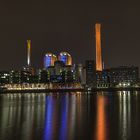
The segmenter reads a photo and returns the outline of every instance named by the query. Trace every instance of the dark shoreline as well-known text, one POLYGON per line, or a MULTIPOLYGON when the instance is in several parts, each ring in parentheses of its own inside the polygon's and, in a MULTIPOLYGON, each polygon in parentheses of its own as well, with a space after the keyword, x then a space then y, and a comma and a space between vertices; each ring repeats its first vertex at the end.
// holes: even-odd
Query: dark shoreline
POLYGON ((2 90, 1 89, 0 94, 15 93, 46 93, 55 92, 53 93, 60 92, 85 92, 85 90, 83 89, 39 89, 35 90, 2 90))
POLYGON ((34 90, 36 89, 31 90, 33 89, 29 90, 10 90, 2 89, 0 90, 0 94, 15 93, 46 93, 55 92, 53 93, 62 92, 60 93, 69 92, 98 92, 105 91, 110 92, 125 91, 140 91, 140 88, 99 88, 101 89, 97 88, 94 88, 90 90, 84 89, 38 89, 34 90))

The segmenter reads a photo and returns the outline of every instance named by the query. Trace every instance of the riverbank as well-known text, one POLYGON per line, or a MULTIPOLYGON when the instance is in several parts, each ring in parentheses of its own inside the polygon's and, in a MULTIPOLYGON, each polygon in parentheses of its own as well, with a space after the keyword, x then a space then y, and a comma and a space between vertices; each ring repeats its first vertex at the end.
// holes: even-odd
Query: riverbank
POLYGON ((120 91, 140 91, 140 87, 121 87, 117 88, 113 87, 115 88, 95 88, 90 91, 97 91, 95 92, 100 91, 105 91, 109 92, 120 91))
POLYGON ((34 89, 20 90, 9 90, 3 89, 5 90, 0 90, 0 94, 13 93, 44 93, 55 92, 53 93, 60 92, 85 92, 85 89, 34 89))
POLYGON ((140 91, 140 88, 138 87, 130 87, 132 88, 128 87, 130 88, 94 88, 90 89, 80 88, 73 88, 73 89, 71 88, 67 89, 69 88, 65 89, 67 88, 59 89, 24 89, 24 90, 22 89, 18 90, 20 89, 14 90, 0 89, 0 94, 13 93, 50 93, 50 92, 54 93, 59 92, 59 93, 70 92, 98 92, 102 91, 111 92, 117 91, 115 92, 120 91, 140 91))

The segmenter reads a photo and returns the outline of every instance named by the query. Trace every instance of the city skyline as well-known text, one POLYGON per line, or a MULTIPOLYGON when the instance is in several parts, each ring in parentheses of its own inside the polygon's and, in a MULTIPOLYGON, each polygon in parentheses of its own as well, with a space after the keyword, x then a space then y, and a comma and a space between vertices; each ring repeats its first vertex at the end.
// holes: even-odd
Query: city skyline
POLYGON ((139 59, 139 36, 140 26, 139 28, 140 19, 137 18, 139 11, 138 3, 126 1, 121 2, 101 1, 92 1, 88 0, 86 3, 82 2, 61 2, 63 1, 55 2, 42 2, 44 1, 36 2, 29 1, 27 5, 26 1, 24 2, 19 2, 15 0, 14 3, 9 3, 3 2, 0 7, 1 11, 1 21, 0 26, 1 30, 0 35, 1 38, 0 65, 1 70, 12 69, 10 68, 18 69, 25 65, 26 65, 26 40, 31 38, 32 42, 32 55, 31 57, 33 66, 38 67, 43 67, 43 58, 46 52, 50 52, 58 54, 62 51, 65 51, 70 53, 74 59, 74 63, 84 63, 88 59, 95 59, 95 32, 94 27, 95 23, 100 22, 102 25, 102 49, 105 68, 118 66, 123 65, 138 65, 140 68, 139 59))
MULTIPOLYGON (((26 42, 25 48, 24 48, 25 50, 24 51, 26 52, 25 56, 23 56, 25 60, 24 59, 24 64, 21 64, 21 67, 15 67, 16 63, 13 68, 20 69, 25 66, 33 67, 38 68, 44 68, 44 56, 45 58, 46 54, 50 54, 50 53, 54 54, 55 55, 59 55, 59 54, 64 52, 62 49, 61 52, 59 52, 57 51, 52 53, 53 52, 48 51, 44 52, 42 56, 41 65, 36 63, 35 65, 35 63, 32 59, 32 54, 33 56, 31 49, 31 45, 32 47, 31 43, 32 41, 27 39, 25 42, 26 42)), ((96 52, 96 42, 95 40, 94 52, 95 50, 94 54, 95 52, 94 59, 93 56, 90 58, 85 59, 81 61, 77 62, 77 59, 75 62, 74 61, 72 65, 75 64, 81 64, 85 65, 85 61, 88 60, 93 60, 95 61, 97 65, 96 64, 96 68, 98 64, 97 62, 100 60, 96 59, 99 57, 96 57, 100 54, 97 53, 99 50, 96 52)), ((105 67, 103 66, 107 64, 105 63, 104 62, 104 57, 102 57, 103 55, 102 46, 100 46, 101 50, 100 55, 101 58, 99 59, 102 61, 100 65, 101 67, 102 65, 101 72, 104 68, 105 69, 116 67, 116 65, 114 65, 109 67, 105 67)), ((138 66, 140 65, 130 64, 131 63, 127 64, 117 65, 117 67, 122 66, 138 66)), ((97 23, 94 25, 98 24, 100 23, 97 23)), ((74 56, 73 59, 75 60, 74 56)), ((99 70, 97 69, 96 69, 97 71, 99 70)), ((95 39, 96 41, 96 36, 95 39)), ((99 40, 98 38, 97 40, 99 40)))
POLYGON ((0 140, 79 140, 134 140, 139 139, 140 121, 140 54, 140 39, 139 35, 140 31, 140 19, 139 15, 140 11, 140 1, 124 0, 113 1, 111 0, 54 0, 13 0, 11 1, 1 1, 0 6, 0 115, 0 140))

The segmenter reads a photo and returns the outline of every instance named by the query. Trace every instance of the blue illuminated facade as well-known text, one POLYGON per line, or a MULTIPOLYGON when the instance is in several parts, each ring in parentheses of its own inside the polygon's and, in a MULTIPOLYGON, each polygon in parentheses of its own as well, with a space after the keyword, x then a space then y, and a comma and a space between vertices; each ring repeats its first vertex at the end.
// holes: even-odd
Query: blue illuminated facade
POLYGON ((64 62, 65 65, 67 62, 67 56, 66 55, 62 55, 61 57, 60 55, 60 60, 64 62))
POLYGON ((48 68, 50 66, 54 66, 54 63, 57 59, 55 55, 51 53, 47 53, 44 58, 44 68, 48 68))
POLYGON ((50 66, 51 66, 51 56, 45 56, 44 61, 44 67, 46 68, 50 66))
POLYGON ((65 65, 72 65, 72 58, 70 54, 66 52, 61 52, 59 56, 59 60, 63 62, 65 65))

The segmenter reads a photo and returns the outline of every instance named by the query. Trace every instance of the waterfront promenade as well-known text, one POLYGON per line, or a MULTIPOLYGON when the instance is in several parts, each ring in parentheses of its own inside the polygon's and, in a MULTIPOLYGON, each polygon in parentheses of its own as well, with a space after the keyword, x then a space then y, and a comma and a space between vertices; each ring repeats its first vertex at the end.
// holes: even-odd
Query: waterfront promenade
POLYGON ((35 84, 31 83, 33 84, 25 83, 27 84, 23 83, 25 84, 7 84, 1 85, 0 92, 1 94, 6 93, 4 94, 9 93, 34 93, 32 92, 37 93, 41 93, 58 92, 90 92, 105 91, 109 92, 120 91, 140 91, 140 87, 136 86, 138 87, 107 87, 103 88, 105 87, 99 88, 100 87, 96 88, 91 88, 83 86, 82 85, 78 83, 64 84, 57 83, 53 84, 51 83, 47 84, 41 83, 35 84))

